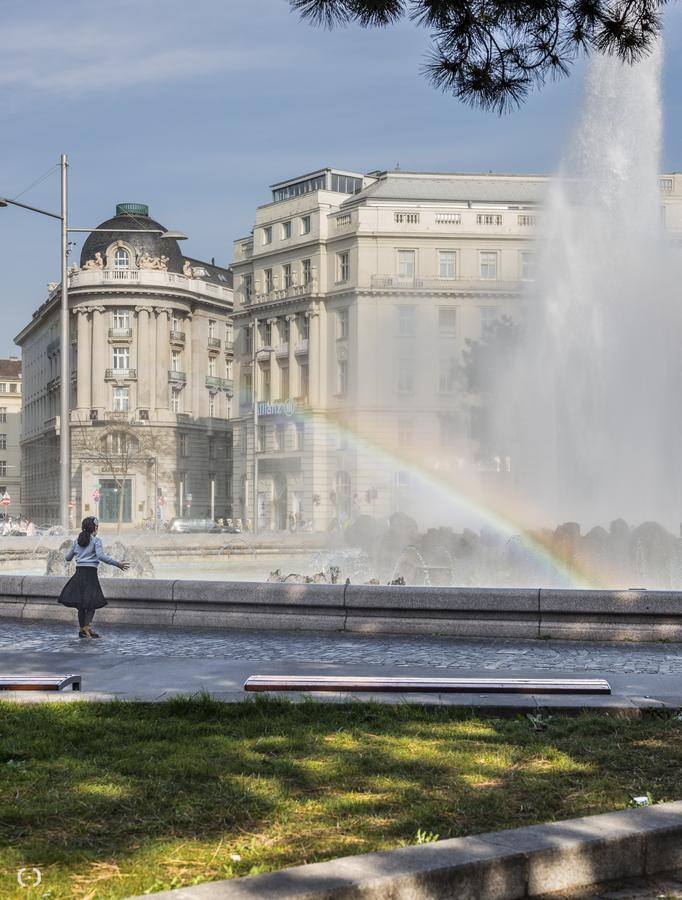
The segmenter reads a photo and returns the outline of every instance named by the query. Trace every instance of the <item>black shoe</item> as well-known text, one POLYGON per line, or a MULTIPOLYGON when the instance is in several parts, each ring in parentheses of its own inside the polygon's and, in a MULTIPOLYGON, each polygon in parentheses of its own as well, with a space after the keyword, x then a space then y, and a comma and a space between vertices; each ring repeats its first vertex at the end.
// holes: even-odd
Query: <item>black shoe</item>
POLYGON ((91 638, 100 638, 101 636, 97 633, 91 629, 89 629, 89 634, 91 638))
POLYGON ((89 639, 92 635, 85 630, 86 629, 80 628, 78 634, 79 638, 84 639, 89 639))

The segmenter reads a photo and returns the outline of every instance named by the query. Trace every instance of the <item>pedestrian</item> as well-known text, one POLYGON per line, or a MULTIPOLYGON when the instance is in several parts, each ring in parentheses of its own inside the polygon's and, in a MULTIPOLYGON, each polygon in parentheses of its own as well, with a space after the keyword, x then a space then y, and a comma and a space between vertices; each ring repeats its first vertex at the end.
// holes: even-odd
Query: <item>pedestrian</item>
POLYGON ((130 567, 128 563, 115 560, 104 553, 101 539, 97 538, 98 520, 91 516, 83 519, 80 533, 65 556, 67 563, 76 557, 76 572, 66 584, 58 599, 62 605, 78 609, 79 637, 87 639, 101 637, 90 628, 96 610, 108 604, 102 592, 98 577, 98 564, 103 562, 125 571, 130 567))

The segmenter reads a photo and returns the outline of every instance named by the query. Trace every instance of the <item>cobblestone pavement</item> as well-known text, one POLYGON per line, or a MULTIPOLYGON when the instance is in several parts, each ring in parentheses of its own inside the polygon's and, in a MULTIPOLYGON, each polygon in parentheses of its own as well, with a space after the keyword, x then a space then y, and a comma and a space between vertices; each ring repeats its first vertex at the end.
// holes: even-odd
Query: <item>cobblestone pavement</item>
POLYGON ((194 629, 97 625, 104 639, 94 642, 79 641, 76 626, 63 623, 26 622, 2 619, 0 623, 0 651, 35 651, 53 653, 96 647, 97 653, 121 656, 179 658, 275 660, 289 661, 485 669, 500 671, 527 669, 606 672, 628 674, 674 675, 682 672, 682 644, 662 643, 591 643, 572 641, 463 639, 383 635, 375 636, 321 633, 194 629))

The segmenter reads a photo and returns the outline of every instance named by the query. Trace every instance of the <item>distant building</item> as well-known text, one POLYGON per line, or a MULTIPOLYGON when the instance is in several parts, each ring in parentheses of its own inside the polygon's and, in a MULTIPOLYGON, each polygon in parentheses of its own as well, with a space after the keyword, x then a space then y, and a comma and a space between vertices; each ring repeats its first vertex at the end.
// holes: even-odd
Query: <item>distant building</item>
MULTIPOLYGON (((258 527, 282 529, 301 521, 320 531, 361 514, 386 515, 397 510, 414 511, 411 460, 442 473, 467 467, 483 478, 502 461, 479 458, 478 398, 469 394, 463 371, 463 351, 500 317, 518 315, 525 281, 533 279, 534 257, 532 240, 542 223, 542 205, 549 180, 545 176, 433 174, 394 171, 363 174, 326 169, 273 185, 271 202, 257 208, 251 236, 235 241, 235 288, 236 368, 240 405, 234 427, 235 512, 246 519, 253 516, 254 451, 258 456, 258 527), (254 435, 254 354, 259 428, 254 435)), ((682 231, 682 175, 665 175, 660 180, 663 214, 669 231, 682 231)))
MULTIPOLYGON (((150 217, 146 205, 119 204, 115 214, 86 239, 78 266, 73 266, 69 275, 69 303, 71 311, 71 407, 72 471, 71 494, 75 521, 88 514, 97 514, 102 522, 153 523, 154 516, 165 519, 178 515, 231 515, 231 420, 233 398, 232 271, 183 255, 176 240, 144 232, 165 229, 150 217)), ((34 520, 58 522, 60 343, 59 339, 60 287, 56 286, 16 339, 23 352, 25 383, 22 436, 24 509, 34 520)))
POLYGON ((0 497, 9 496, 10 504, 0 506, 0 514, 15 516, 22 514, 21 469, 21 450, 20 446, 21 426, 22 382, 21 361, 14 357, 0 360, 0 497))

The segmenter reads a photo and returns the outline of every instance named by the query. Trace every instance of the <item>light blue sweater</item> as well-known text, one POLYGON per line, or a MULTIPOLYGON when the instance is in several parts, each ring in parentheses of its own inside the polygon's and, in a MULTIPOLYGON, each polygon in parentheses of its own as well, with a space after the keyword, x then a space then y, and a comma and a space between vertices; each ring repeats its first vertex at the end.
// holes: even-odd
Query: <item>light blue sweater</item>
POLYGON ((118 566, 118 561, 105 554, 103 548, 102 543, 99 537, 91 537, 89 544, 85 547, 80 546, 75 539, 72 546, 67 552, 65 556, 66 561, 69 562, 75 557, 77 567, 92 567, 97 568, 100 562, 104 562, 113 566, 118 566))

